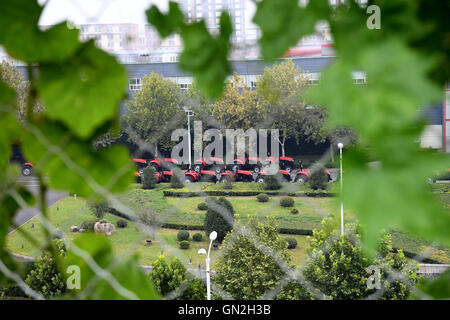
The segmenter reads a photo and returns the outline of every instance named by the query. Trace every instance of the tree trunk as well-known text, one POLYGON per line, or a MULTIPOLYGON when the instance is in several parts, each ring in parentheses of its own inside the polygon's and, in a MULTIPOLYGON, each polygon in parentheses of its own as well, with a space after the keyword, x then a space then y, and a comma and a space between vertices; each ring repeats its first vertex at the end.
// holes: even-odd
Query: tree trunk
POLYGON ((334 150, 333 145, 334 144, 330 143, 330 154, 331 162, 334 163, 334 150))

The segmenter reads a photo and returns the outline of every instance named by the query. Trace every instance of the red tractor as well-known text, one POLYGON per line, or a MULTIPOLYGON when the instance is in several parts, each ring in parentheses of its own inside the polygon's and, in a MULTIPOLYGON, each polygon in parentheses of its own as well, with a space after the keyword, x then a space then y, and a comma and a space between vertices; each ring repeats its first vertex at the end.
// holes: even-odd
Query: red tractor
POLYGON ((273 157, 267 157, 265 161, 267 165, 270 165, 271 163, 275 163, 279 165, 280 170, 284 170, 290 172, 294 169, 295 165, 294 160, 292 157, 280 157, 277 159, 273 157))
POLYGON ((150 161, 150 165, 154 167, 156 172, 159 172, 161 176, 161 181, 164 182, 170 182, 171 178, 173 174, 173 168, 177 166, 178 166, 178 162, 176 159, 168 158, 160 159, 162 158, 158 158, 150 161))
MULTIPOLYGON (((261 183, 265 182, 265 178, 268 174, 268 172, 264 170, 261 170, 257 177, 255 178, 255 182, 261 183)), ((284 182, 292 182, 291 171, 284 170, 280 170, 280 172, 285 180, 284 182)))
MULTIPOLYGON (((135 174, 136 180, 139 184, 140 182, 141 184, 143 171, 148 165, 148 161, 144 159, 136 158, 133 159, 133 160, 137 168, 137 171, 133 174, 135 174)), ((162 174, 160 172, 156 171, 155 173, 155 177, 156 177, 158 183, 161 182, 162 178, 162 174)))
POLYGON ((215 171, 218 173, 222 171, 223 171, 224 167, 225 167, 223 158, 211 157, 209 158, 196 159, 192 168, 195 171, 199 173, 203 170, 210 170, 215 171))
MULTIPOLYGON (((302 168, 296 171, 294 176, 293 181, 294 182, 304 183, 308 181, 311 175, 311 174, 308 169, 304 169, 302 168)), ((329 170, 327 169, 325 169, 325 173, 327 174, 329 183, 331 181, 332 181, 331 175, 329 170)))
POLYGON ((236 172, 238 170, 248 170, 252 171, 258 174, 263 166, 263 165, 260 158, 258 157, 249 157, 241 158, 243 157, 239 157, 234 159, 234 163, 231 168, 231 170, 236 172))

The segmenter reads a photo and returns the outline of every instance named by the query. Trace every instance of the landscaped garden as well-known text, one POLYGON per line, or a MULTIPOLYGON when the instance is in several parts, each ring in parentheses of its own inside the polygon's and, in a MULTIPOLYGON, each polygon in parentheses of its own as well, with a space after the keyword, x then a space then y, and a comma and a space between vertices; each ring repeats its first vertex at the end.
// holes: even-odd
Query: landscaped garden
MULTIPOLYGON (((163 192, 171 189, 167 183, 152 190, 143 190, 136 185, 133 189, 119 197, 121 201, 139 215, 147 210, 153 212, 162 225, 155 234, 146 234, 134 223, 129 220, 125 228, 117 228, 117 222, 123 218, 107 213, 100 219, 96 218, 87 202, 81 198, 66 197, 50 207, 48 214, 50 220, 58 230, 63 231, 73 239, 81 234, 69 232, 70 226, 79 226, 84 221, 94 221, 99 220, 109 222, 116 226, 116 231, 109 238, 117 254, 127 254, 135 252, 139 254, 141 264, 148 265, 161 254, 176 255, 196 269, 200 262, 204 268, 204 257, 197 255, 198 249, 207 247, 209 243, 202 229, 206 211, 198 205, 204 202, 204 197, 166 197, 163 192), (177 233, 184 228, 189 229, 189 249, 179 250, 177 233), (194 233, 202 233, 202 241, 193 241, 194 233)), ((327 197, 308 197, 302 196, 290 197, 295 201, 292 207, 281 207, 280 202, 284 195, 269 196, 261 203, 256 196, 239 196, 227 197, 235 211, 235 218, 246 223, 250 218, 262 220, 272 216, 279 225, 284 237, 296 238, 298 246, 290 251, 293 261, 298 266, 306 259, 306 250, 309 244, 306 236, 314 229, 320 229, 322 219, 339 211, 337 198, 327 197)), ((25 255, 37 256, 40 252, 23 234, 22 230, 26 231, 41 243, 44 238, 43 228, 36 217, 8 236, 7 249, 12 252, 25 255)), ((413 237, 404 233, 392 232, 394 247, 402 249, 408 254, 414 255, 424 251, 431 243, 413 237)), ((436 262, 450 263, 450 248, 434 246, 429 259, 436 262)), ((255 183, 234 183, 233 192, 263 191, 263 185, 255 183)), ((434 194, 443 200, 448 209, 450 202, 450 194, 447 186, 433 185, 434 194)), ((223 190, 222 184, 198 184, 199 191, 210 190, 223 190)), ((345 211, 346 222, 354 222, 354 216, 350 211, 345 211)), ((212 264, 220 252, 220 245, 218 250, 212 250, 212 264)), ((186 189, 177 189, 177 192, 190 191, 186 189)))

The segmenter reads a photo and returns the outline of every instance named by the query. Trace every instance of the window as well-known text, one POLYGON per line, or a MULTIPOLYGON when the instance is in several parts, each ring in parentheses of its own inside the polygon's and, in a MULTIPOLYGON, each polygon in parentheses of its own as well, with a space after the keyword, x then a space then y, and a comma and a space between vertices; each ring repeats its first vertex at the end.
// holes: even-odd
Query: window
POLYGON ((365 78, 355 78, 354 81, 355 84, 360 85, 364 84, 366 83, 365 78))
POLYGON ((250 81, 250 87, 252 88, 256 88, 257 86, 257 82, 255 81, 250 81))
POLYGON ((319 79, 308 79, 308 83, 311 85, 318 85, 319 83, 319 79))
POLYGON ((138 91, 142 89, 141 78, 130 78, 129 81, 129 90, 132 91, 138 91))
POLYGON ((181 93, 183 93, 189 89, 191 85, 191 84, 184 83, 180 83, 179 86, 181 90, 181 93))

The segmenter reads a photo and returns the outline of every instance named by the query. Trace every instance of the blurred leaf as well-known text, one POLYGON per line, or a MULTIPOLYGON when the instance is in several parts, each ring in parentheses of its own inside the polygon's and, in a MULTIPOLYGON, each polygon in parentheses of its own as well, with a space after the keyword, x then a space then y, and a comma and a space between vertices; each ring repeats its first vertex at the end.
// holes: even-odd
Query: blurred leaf
POLYGON ((157 28, 158 31, 162 38, 165 38, 171 34, 175 32, 179 32, 180 27, 184 24, 184 16, 182 12, 179 8, 177 2, 169 1, 169 10, 167 15, 162 14, 156 5, 153 5, 150 9, 146 11, 148 21, 157 28))
POLYGON ((27 158, 34 164, 36 168, 47 174, 50 179, 50 186, 57 190, 65 190, 87 197, 93 194, 95 184, 106 189, 111 192, 125 191, 134 179, 134 168, 128 151, 125 147, 117 146, 98 151, 94 150, 91 142, 78 139, 72 135, 66 127, 58 123, 50 122, 44 122, 25 134, 23 150, 27 158), (55 150, 51 153, 52 148, 60 148, 60 150, 55 150))
POLYGON ((125 70, 114 58, 96 47, 92 41, 82 45, 73 57, 61 63, 46 63, 41 65, 38 87, 43 103, 46 107, 45 111, 50 119, 63 121, 75 135, 81 138, 89 138, 96 128, 106 121, 114 118, 118 112, 120 100, 125 96, 128 80, 125 70))
POLYGON ((344 205, 357 212, 359 220, 364 228, 363 238, 366 248, 372 249, 376 247, 377 238, 383 230, 398 229, 411 232, 413 234, 437 241, 444 244, 450 244, 448 233, 450 229, 450 213, 443 208, 441 204, 433 199, 426 184, 426 179, 436 171, 443 168, 450 160, 449 155, 433 154, 427 151, 419 151, 409 154, 409 160, 402 165, 388 162, 367 163, 364 155, 350 150, 344 153, 344 166, 345 170, 343 196, 344 205))
POLYGON ((448 270, 443 273, 436 279, 426 281, 418 286, 421 291, 429 296, 434 299, 450 299, 450 270, 448 270))
MULTIPOLYGON (((132 292, 140 299, 152 300, 160 298, 150 281, 141 268, 135 255, 115 258, 113 254, 111 245, 106 237, 94 234, 84 234, 76 239, 74 243, 77 247, 87 252, 98 265, 102 268, 109 271, 121 286, 132 292)), ((119 294, 106 280, 99 278, 83 258, 79 257, 69 250, 66 261, 66 265, 75 265, 80 267, 81 273, 81 291, 86 290, 82 293, 87 293, 87 299, 102 300, 106 300, 125 299, 125 297, 119 294)))
POLYGON ((35 0, 2 0, 0 3, 0 31, 0 44, 4 46, 9 54, 15 58, 29 63, 49 61, 62 61, 72 54, 79 45, 78 38, 78 30, 69 30, 64 22, 56 25, 45 31, 41 31, 38 27, 38 22, 43 9, 35 0))
POLYGON ((183 40, 184 49, 181 55, 179 64, 180 68, 188 72, 192 73, 200 90, 210 97, 217 98, 222 93, 225 79, 230 73, 231 68, 227 59, 230 47, 230 39, 232 32, 232 26, 230 16, 223 11, 220 17, 220 32, 218 36, 212 36, 209 32, 203 20, 189 24, 184 24, 182 14, 177 4, 171 2, 169 6, 169 11, 166 15, 162 14, 156 6, 152 6, 147 12, 148 21, 157 28, 160 35, 164 38, 175 32, 180 33, 183 40))
POLYGON ((14 108, 15 100, 15 95, 14 90, 7 86, 7 85, 0 81, 0 126, 2 133, 0 136, 0 171, 3 171, 7 165, 11 154, 11 142, 18 139, 20 137, 21 133, 20 125, 12 113, 18 111, 14 108))
POLYGON ((281 56, 291 47, 295 45, 302 37, 314 32, 316 23, 320 20, 326 20, 331 11, 327 0, 318 0, 310 1, 305 8, 299 7, 299 0, 263 0, 257 3, 257 10, 252 21, 259 26, 262 32, 262 36, 259 42, 265 60, 273 60, 281 56))

